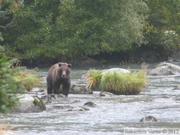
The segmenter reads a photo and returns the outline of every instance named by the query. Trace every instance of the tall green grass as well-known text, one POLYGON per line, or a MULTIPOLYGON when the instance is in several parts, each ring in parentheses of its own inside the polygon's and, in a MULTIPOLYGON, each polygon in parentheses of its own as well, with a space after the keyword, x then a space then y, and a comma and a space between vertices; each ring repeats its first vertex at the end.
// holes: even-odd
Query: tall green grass
POLYGON ((103 75, 102 75, 101 71, 95 70, 89 70, 87 76, 88 84, 89 88, 94 90, 94 89, 98 90, 101 89, 102 91, 106 91, 119 95, 121 94, 126 95, 130 95, 139 94, 142 90, 142 88, 146 85, 147 81, 146 73, 144 71, 140 71, 132 73, 127 74, 115 72, 111 73, 107 73, 103 75))
POLYGON ((87 74, 88 88, 94 90, 95 88, 95 90, 99 89, 100 82, 101 80, 101 75, 102 77, 101 71, 92 69, 88 71, 87 74))
POLYGON ((145 86, 146 82, 146 74, 142 71, 138 71, 140 72, 125 74, 121 74, 116 72, 112 73, 108 73, 102 76, 100 86, 103 91, 113 92, 112 93, 120 95, 121 94, 126 95, 139 94, 144 86, 145 86))

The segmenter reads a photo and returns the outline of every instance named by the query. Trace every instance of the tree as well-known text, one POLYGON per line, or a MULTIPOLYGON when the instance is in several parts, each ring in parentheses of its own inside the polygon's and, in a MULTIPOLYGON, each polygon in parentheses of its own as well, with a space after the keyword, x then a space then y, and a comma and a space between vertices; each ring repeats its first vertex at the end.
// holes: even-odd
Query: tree
POLYGON ((180 43, 180 19, 180 0, 144 0, 147 4, 149 8, 150 12, 148 17, 146 21, 147 26, 145 30, 145 34, 144 34, 148 43, 147 45, 151 46, 153 48, 157 48, 161 47, 161 50, 164 49, 164 54, 165 52, 167 56, 173 53, 179 47, 180 43))
POLYGON ((143 34, 143 30, 146 16, 147 12, 147 5, 143 2, 139 0, 70 0, 50 0, 43 0, 37 1, 24 1, 23 6, 18 8, 13 15, 13 20, 14 28, 10 31, 6 32, 5 37, 4 37, 6 41, 11 41, 5 44, 7 51, 17 53, 22 57, 32 58, 36 58, 41 56, 46 57, 55 57, 59 55, 64 55, 73 57, 79 55, 93 55, 98 54, 104 52, 119 52, 131 49, 133 45, 138 45, 142 44, 144 39, 143 34))
POLYGON ((15 33, 11 33, 12 29, 13 29, 13 25, 14 25, 12 21, 13 19, 13 11, 14 13, 16 9, 17 9, 19 5, 22 5, 23 0, 0 0, 0 21, 1 19, 0 24, 0 45, 8 44, 12 42, 13 40, 14 42, 14 39, 12 35, 15 33), (8 38, 8 41, 6 40, 7 38, 5 37, 9 36, 12 38, 8 38))

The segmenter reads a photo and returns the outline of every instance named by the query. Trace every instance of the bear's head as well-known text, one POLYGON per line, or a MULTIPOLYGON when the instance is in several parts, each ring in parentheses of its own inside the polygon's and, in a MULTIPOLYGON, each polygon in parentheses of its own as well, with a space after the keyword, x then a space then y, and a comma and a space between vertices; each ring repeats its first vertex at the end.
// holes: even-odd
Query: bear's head
POLYGON ((59 62, 58 65, 59 68, 58 69, 59 77, 64 78, 69 78, 71 73, 71 64, 70 64, 59 62))

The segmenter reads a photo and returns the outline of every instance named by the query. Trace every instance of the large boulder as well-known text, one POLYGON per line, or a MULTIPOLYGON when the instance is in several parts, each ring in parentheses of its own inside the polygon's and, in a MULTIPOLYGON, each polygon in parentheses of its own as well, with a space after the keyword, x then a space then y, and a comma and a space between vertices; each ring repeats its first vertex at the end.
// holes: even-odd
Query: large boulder
POLYGON ((40 112, 46 109, 45 105, 41 99, 37 97, 32 97, 32 96, 28 94, 24 94, 19 96, 20 100, 19 101, 19 106, 13 109, 12 112, 17 113, 29 113, 36 112, 40 112))
POLYGON ((167 75, 175 75, 180 74, 180 66, 173 64, 164 62, 160 64, 155 68, 148 72, 148 75, 156 76, 167 75))
POLYGON ((126 69, 120 68, 109 68, 111 69, 106 69, 102 71, 102 75, 104 75, 108 73, 114 73, 115 72, 123 74, 122 73, 128 74, 126 73, 130 73, 130 71, 126 69))

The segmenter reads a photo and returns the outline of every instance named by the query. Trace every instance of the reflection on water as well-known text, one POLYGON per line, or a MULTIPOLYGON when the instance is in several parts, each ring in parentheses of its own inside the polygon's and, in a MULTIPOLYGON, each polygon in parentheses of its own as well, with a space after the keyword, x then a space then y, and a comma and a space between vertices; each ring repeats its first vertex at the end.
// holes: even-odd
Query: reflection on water
MULTIPOLYGON (((174 87, 180 85, 180 76, 151 77, 148 78, 149 82, 147 88, 138 95, 131 95, 127 96, 123 95, 117 96, 113 96, 109 95, 104 97, 99 97, 99 92, 96 92, 92 95, 76 95, 70 94, 68 98, 60 98, 52 103, 47 105, 46 111, 39 113, 24 113, 18 114, 0 115, 1 120, 10 124, 14 127, 12 130, 5 133, 8 135, 70 135, 113 135, 118 135, 123 134, 125 128, 176 128, 180 127, 180 90, 173 90, 174 87), (140 119, 149 115, 153 116, 159 121, 156 123, 139 123, 140 119), (89 100, 97 105, 94 107, 88 107, 84 106, 84 103, 88 102, 89 100), (78 108, 88 108, 88 110, 82 110, 78 108), (70 108, 76 108, 72 110, 70 108)), ((73 69, 72 77, 72 81, 76 82, 80 80, 83 73, 87 72, 87 69, 73 69)), ((46 75, 48 70, 42 70, 38 73, 43 79, 46 75)))

